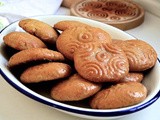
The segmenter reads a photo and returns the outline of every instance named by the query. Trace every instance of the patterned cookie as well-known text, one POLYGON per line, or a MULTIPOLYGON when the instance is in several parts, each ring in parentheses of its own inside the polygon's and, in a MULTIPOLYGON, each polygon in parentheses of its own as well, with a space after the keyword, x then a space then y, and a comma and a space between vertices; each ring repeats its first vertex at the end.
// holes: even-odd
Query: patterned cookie
POLYGON ((127 58, 125 54, 121 48, 113 44, 101 43, 92 43, 81 46, 81 48, 77 49, 74 54, 74 61, 75 67, 78 73, 84 78, 91 81, 98 82, 109 82, 118 81, 123 78, 128 74, 129 68, 129 64, 127 58))
POLYGON ((44 48, 30 48, 32 49, 27 49, 19 52, 15 54, 10 58, 8 63, 9 67, 11 67, 25 63, 33 61, 43 60, 54 61, 63 61, 65 60, 64 56, 60 53, 56 51, 51 50, 44 48))
POLYGON ((129 106, 137 104, 141 102, 145 99, 147 95, 147 91, 146 87, 142 84, 137 82, 128 82, 126 83, 121 83, 117 84, 98 92, 92 99, 90 103, 91 108, 98 109, 109 109, 120 108, 129 106))
POLYGON ((67 77, 71 74, 71 67, 68 65, 63 63, 53 62, 49 62, 51 63, 46 63, 38 65, 31 67, 30 67, 23 72, 20 77, 20 80, 24 83, 35 83, 45 81, 54 80, 67 77))
POLYGON ((129 63, 129 70, 132 71, 143 71, 153 67, 155 64, 157 60, 157 54, 153 47, 147 43, 141 40, 125 40, 127 41, 122 41, 121 45, 120 43, 116 44, 121 47, 124 51, 128 59, 129 63))
POLYGON ((58 34, 56 30, 49 25, 41 21, 34 19, 23 19, 25 20, 21 20, 19 23, 19 26, 29 33, 34 35, 38 37, 45 42, 50 44, 54 44, 55 43, 58 36, 58 34))
POLYGON ((4 43, 9 46, 17 50, 23 50, 33 48, 46 48, 46 46, 41 40, 34 36, 28 33, 22 32, 12 32, 3 37, 4 43))
POLYGON ((111 38, 109 34, 105 31, 101 30, 103 29, 92 27, 75 27, 71 29, 68 29, 62 32, 62 33, 58 38, 56 44, 58 50, 64 55, 65 55, 65 57, 71 60, 73 60, 73 55, 75 50, 81 45, 85 43, 98 42, 99 42, 111 43, 111 38))
POLYGON ((117 82, 141 82, 142 81, 144 77, 143 73, 139 73, 129 72, 124 78, 117 82))
POLYGON ((54 28, 58 29, 59 30, 63 31, 70 28, 77 27, 83 27, 87 26, 90 27, 90 26, 84 23, 77 21, 67 20, 63 20, 65 21, 61 21, 55 24, 54 23, 54 28))
POLYGON ((70 77, 70 78, 63 81, 54 86, 53 87, 51 91, 51 94, 52 98, 58 101, 75 101, 82 100, 91 96, 97 92, 101 89, 101 84, 99 84, 93 83, 87 80, 86 80, 77 74, 74 74, 74 75, 70 77))
POLYGON ((115 45, 121 46, 121 44, 124 44, 122 43, 126 41, 124 40, 116 39, 112 39, 112 43, 117 44, 115 45))

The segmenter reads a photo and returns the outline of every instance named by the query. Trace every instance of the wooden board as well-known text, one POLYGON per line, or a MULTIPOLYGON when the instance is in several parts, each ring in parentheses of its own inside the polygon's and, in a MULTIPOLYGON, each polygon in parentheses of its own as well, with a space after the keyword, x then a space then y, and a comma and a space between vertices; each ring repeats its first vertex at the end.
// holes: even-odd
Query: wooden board
POLYGON ((104 23, 109 24, 120 29, 125 30, 131 29, 138 26, 143 23, 144 19, 144 10, 141 6, 134 2, 130 0, 81 0, 83 1, 79 1, 73 4, 72 4, 70 9, 71 15, 83 17, 99 21, 104 23))

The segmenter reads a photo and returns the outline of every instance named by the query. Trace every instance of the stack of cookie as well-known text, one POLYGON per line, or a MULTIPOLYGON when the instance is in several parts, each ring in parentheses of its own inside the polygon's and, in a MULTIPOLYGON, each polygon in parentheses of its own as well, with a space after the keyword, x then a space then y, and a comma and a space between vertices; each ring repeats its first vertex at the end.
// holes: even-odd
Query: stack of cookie
POLYGON ((8 34, 3 38, 6 45, 14 49, 18 50, 19 51, 15 54, 9 59, 8 66, 16 71, 17 68, 20 68, 25 71, 17 71, 21 74, 20 76, 20 80, 25 83, 33 83, 57 79, 69 76, 71 72, 71 67, 68 65, 64 63, 61 62, 65 60, 65 59, 63 55, 59 52, 48 49, 47 46, 49 44, 53 45, 58 37, 58 32, 50 26, 47 24, 37 20, 31 19, 24 19, 26 20, 22 20, 19 22, 19 26, 23 28, 26 32, 12 32, 8 34))
POLYGON ((53 27, 41 21, 33 19, 24 19, 19 22, 19 26, 27 32, 12 32, 8 34, 3 38, 6 45, 19 51, 10 57, 8 64, 11 70, 12 70, 18 67, 24 68, 18 77, 22 83, 36 83, 53 80, 60 81, 56 84, 54 84, 51 90, 51 96, 54 100, 61 101, 80 101, 89 98, 91 108, 98 109, 110 109, 124 107, 139 103, 145 99, 147 95, 147 89, 141 82, 144 77, 144 71, 151 69, 155 64, 157 59, 157 55, 154 49, 147 43, 141 40, 129 40, 125 41, 121 40, 112 40, 110 34, 103 30, 77 21, 61 21, 57 23, 53 27))

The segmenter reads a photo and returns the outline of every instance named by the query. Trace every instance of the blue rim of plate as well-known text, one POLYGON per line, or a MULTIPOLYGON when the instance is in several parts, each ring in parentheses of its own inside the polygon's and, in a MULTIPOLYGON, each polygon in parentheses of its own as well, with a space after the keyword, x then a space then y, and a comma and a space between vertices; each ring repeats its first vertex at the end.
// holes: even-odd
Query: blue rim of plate
MULTIPOLYGON (((80 110, 72 108, 70 108, 60 105, 50 102, 38 97, 23 89, 16 84, 6 76, 2 69, 0 69, 0 73, 7 82, 16 89, 20 92, 29 97, 41 103, 51 106, 55 108, 59 108, 58 109, 70 112, 82 115, 86 115, 94 117, 111 117, 120 116, 136 112, 143 109, 147 107, 156 101, 160 96, 160 89, 158 92, 153 98, 145 103, 133 108, 128 109, 119 111, 108 112, 104 111, 105 112, 99 111, 88 111, 80 110)), ((160 60, 158 58, 158 60, 160 64, 160 60)))
MULTIPOLYGON (((108 117, 113 117, 125 115, 137 112, 147 107, 155 102, 160 96, 160 89, 158 92, 154 97, 145 103, 142 104, 133 108, 125 109, 127 110, 115 111, 110 112, 106 111, 92 111, 75 109, 75 108, 66 107, 62 105, 57 104, 50 102, 38 97, 38 96, 32 94, 26 90, 25 90, 16 84, 6 76, 2 69, 0 67, 0 73, 7 82, 17 90, 21 93, 22 93, 27 96, 39 102, 52 107, 68 112, 69 112, 81 115, 85 115, 93 117, 102 117, 100 118, 105 117, 103 118, 108 117)), ((8 25, 0 31, 0 33, 4 30, 9 26, 14 23, 18 21, 18 20, 8 25)), ((160 60, 158 57, 157 59, 160 65, 160 60)))
MULTIPOLYGON (((85 115, 97 117, 111 117, 120 116, 128 114, 135 112, 136 112, 143 109, 147 107, 156 101, 160 96, 160 89, 158 92, 153 98, 145 103, 133 108, 128 109, 119 111, 107 112, 103 111, 105 112, 97 111, 98 112, 94 111, 88 111, 80 110, 72 108, 70 108, 60 105, 50 102, 36 96, 25 90, 20 87, 7 77, 1 68, 0 69, 0 73, 7 82, 16 89, 20 92, 29 97, 39 102, 53 107, 56 108, 70 112, 82 115, 85 115)), ((160 60, 158 58, 158 60, 160 64, 160 60)))

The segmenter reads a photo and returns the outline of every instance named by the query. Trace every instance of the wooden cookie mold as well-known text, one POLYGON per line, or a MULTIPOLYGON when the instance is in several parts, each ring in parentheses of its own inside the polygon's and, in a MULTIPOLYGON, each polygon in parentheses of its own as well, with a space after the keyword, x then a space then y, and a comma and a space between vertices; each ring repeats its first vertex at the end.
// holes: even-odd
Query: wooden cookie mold
POLYGON ((139 26, 144 20, 144 10, 141 6, 130 0, 82 0, 82 1, 72 4, 71 9, 71 15, 73 15, 87 18, 99 21, 104 23, 109 24, 113 26, 121 29, 124 30, 130 29, 139 26))

